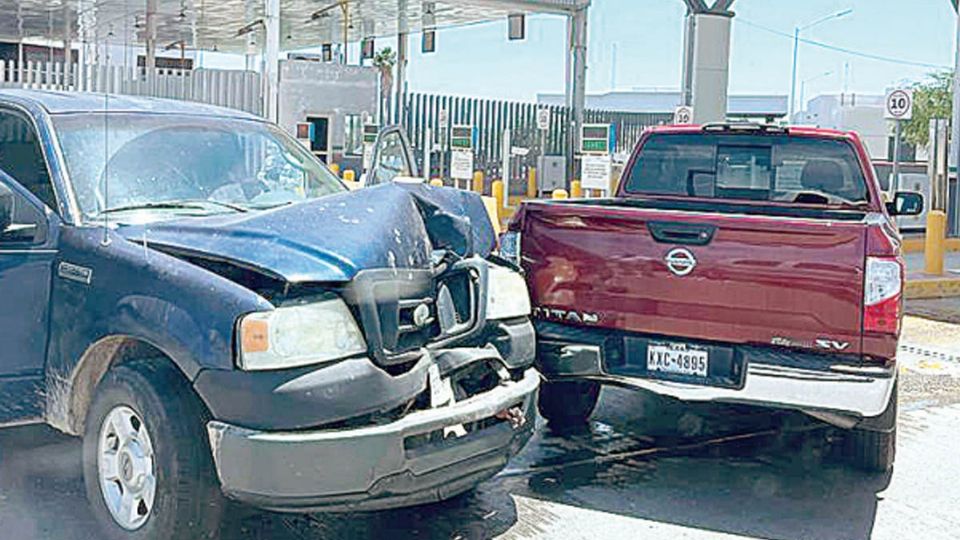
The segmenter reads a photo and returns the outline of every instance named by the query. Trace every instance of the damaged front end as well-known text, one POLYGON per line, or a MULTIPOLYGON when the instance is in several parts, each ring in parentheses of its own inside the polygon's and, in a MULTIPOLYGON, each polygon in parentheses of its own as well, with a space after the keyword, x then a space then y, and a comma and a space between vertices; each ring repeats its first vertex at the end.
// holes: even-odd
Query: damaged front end
POLYGON ((392 209, 380 215, 381 229, 393 244, 386 258, 352 244, 338 251, 314 241, 311 252, 349 280, 293 280, 282 264, 264 268, 267 256, 261 253, 241 261, 200 254, 169 244, 155 248, 180 256, 232 280, 250 280, 276 310, 245 315, 237 324, 237 370, 203 370, 193 384, 214 417, 207 429, 222 490, 232 498, 275 511, 365 510, 414 505, 442 500, 467 490, 500 471, 532 435, 540 376, 533 366, 536 346, 523 277, 491 256, 493 234, 484 210, 470 199, 424 188, 382 187, 381 197, 392 209), (335 340, 334 354, 318 355, 311 347, 335 340), (412 204, 415 214, 396 211, 412 204), (409 236, 409 230, 422 230, 422 237, 409 236), (387 263, 362 265, 358 261, 387 263))

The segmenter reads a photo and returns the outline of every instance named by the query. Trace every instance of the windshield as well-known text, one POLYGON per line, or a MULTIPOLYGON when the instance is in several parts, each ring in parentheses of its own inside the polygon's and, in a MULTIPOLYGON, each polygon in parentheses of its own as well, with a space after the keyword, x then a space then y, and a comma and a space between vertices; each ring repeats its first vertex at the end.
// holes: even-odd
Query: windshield
POLYGON ((850 145, 840 140, 767 135, 740 135, 697 133, 693 134, 654 134, 645 142, 627 178, 626 192, 635 194, 673 195, 722 199, 829 205, 864 205, 868 202, 866 183, 857 159, 850 145))
POLYGON ((191 215, 258 210, 307 200, 346 190, 337 178, 297 142, 270 124, 254 121, 209 117, 111 113, 106 119, 104 114, 80 114, 56 116, 54 120, 67 166, 81 211, 89 219, 108 211, 119 214, 136 211, 187 213, 191 215))

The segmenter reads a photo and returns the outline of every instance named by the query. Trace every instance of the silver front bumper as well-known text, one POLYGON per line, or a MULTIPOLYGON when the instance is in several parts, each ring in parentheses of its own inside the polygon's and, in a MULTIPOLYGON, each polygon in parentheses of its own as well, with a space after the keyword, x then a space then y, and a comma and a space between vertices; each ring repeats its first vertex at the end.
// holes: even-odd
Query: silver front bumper
POLYGON ((503 383, 494 389, 450 405, 412 413, 392 423, 351 429, 292 432, 268 432, 253 430, 216 421, 209 422, 208 431, 217 471, 224 492, 234 498, 259 507, 280 511, 342 510, 370 510, 434 502, 471 488, 483 479, 499 471, 530 437, 536 420, 535 403, 540 377, 536 369, 528 369, 520 380, 503 383), (406 442, 411 437, 488 419, 509 408, 518 407, 524 412, 524 421, 517 426, 507 422, 467 434, 461 438, 448 437, 443 442, 411 449, 406 442))

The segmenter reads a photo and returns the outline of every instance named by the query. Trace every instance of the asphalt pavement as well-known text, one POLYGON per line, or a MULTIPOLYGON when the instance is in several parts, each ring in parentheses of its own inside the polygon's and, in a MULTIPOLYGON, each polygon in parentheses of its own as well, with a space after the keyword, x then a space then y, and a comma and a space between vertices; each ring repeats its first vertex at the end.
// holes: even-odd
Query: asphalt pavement
MULTIPOLYGON (((708 405, 687 406, 637 393, 605 389, 598 411, 588 429, 561 434, 544 427, 507 469, 472 492, 441 504, 379 513, 289 516, 232 508, 220 534, 225 540, 276 540, 381 538, 472 539, 499 537, 509 539, 718 539, 737 538, 842 540, 915 538, 960 539, 960 339, 960 326, 911 317, 906 320, 901 358, 901 407, 897 464, 892 474, 872 475, 850 469, 839 456, 836 432, 800 413, 778 413, 743 407, 708 405)), ((82 491, 79 443, 42 426, 0 430, 0 538, 31 540, 100 538, 82 491)))

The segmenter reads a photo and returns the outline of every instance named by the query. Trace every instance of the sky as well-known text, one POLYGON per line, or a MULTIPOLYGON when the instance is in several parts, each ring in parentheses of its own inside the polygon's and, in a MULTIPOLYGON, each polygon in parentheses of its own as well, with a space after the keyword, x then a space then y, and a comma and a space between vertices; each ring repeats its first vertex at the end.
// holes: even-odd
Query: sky
MULTIPOLYGON (((953 67, 956 17, 949 0, 735 0, 731 43, 730 94, 790 94, 794 28, 852 9, 851 14, 828 20, 804 30, 800 37, 846 52, 802 42, 799 51, 797 93, 804 87, 806 101, 825 93, 883 94, 889 88, 924 80, 929 73, 953 67)), ((419 35, 410 36, 409 90, 417 92, 534 101, 538 93, 564 93, 566 22, 562 16, 537 15, 528 18, 526 40, 508 42, 506 20, 439 31, 436 53, 421 54, 419 35)), ((683 0, 593 0, 589 16, 587 93, 601 93, 616 90, 678 90, 681 78, 684 5, 683 0)), ((235 58, 227 62, 210 54, 203 63, 209 67, 237 67, 235 58)), ((396 45, 385 39, 377 40, 377 49, 396 45)), ((357 58, 356 43, 350 57, 357 58)))
MULTIPOLYGON (((851 8, 852 14, 824 22, 801 33, 803 38, 873 56, 887 57, 927 65, 909 65, 872 59, 801 42, 797 81, 805 81, 806 99, 830 92, 882 93, 890 87, 924 79, 928 73, 954 65, 955 16, 949 0, 735 0, 729 87, 732 94, 789 94, 794 28, 851 8)), ((467 27, 442 30, 437 36, 437 53, 421 55, 418 36, 412 36, 408 87, 413 91, 530 101, 539 93, 562 93, 564 89, 564 53, 566 34, 564 18, 555 16, 529 17, 526 41, 508 42, 506 20, 467 27)), ((636 89, 676 90, 680 85, 683 17, 686 9, 682 0, 593 0, 589 20, 588 93, 636 89)))

